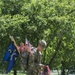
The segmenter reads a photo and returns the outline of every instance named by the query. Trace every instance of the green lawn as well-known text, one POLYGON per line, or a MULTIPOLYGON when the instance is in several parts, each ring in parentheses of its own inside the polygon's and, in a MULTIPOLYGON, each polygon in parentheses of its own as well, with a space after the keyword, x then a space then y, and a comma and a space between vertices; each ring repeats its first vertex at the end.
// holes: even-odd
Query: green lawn
MULTIPOLYGON (((21 73, 17 73, 17 75, 25 75, 27 74, 21 73)), ((11 74, 6 74, 9 75, 13 75, 13 73, 9 73, 11 74)))
MULTIPOLYGON (((18 70, 17 75, 27 75, 25 73, 19 71, 18 70)), ((0 73, 0 75, 13 75, 13 71, 11 71, 11 72, 7 74, 3 73, 4 74, 0 73)))
MULTIPOLYGON (((8 73, 10 74, 0 74, 1 75, 13 75, 13 73, 8 73)), ((21 73, 17 73, 17 75, 25 75, 27 74, 21 73)), ((57 74, 49 74, 52 75, 59 75, 57 74)))
MULTIPOLYGON (((0 74, 1 75, 13 75, 13 73, 8 73, 10 74, 0 74)), ((25 75, 27 74, 21 73, 17 73, 17 75, 25 75)))
MULTIPOLYGON (((24 72, 18 71, 17 70, 17 75, 26 75, 24 72)), ((0 72, 0 75, 13 75, 13 71, 9 72, 11 73, 5 74, 1 74, 0 72)), ((58 73, 56 72, 52 72, 52 70, 50 75, 58 75, 58 73)))

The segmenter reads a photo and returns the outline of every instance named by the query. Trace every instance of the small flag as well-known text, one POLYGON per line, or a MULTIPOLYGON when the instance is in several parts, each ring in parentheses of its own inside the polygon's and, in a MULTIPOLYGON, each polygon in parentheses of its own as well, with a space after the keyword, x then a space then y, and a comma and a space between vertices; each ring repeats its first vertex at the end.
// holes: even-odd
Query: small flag
POLYGON ((28 45, 29 45, 29 42, 27 38, 26 37, 25 44, 28 45))
POLYGON ((30 51, 32 46, 26 37, 25 44, 25 49, 30 51))
POLYGON ((28 45, 29 47, 33 47, 32 46, 26 37, 25 44, 28 45))

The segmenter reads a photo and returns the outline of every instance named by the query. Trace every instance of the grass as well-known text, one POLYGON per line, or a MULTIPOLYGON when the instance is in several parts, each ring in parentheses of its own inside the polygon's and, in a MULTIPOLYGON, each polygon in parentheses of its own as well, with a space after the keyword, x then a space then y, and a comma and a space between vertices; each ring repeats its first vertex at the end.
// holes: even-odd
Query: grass
MULTIPOLYGON (((8 73, 10 74, 0 74, 1 75, 13 75, 13 73, 8 73)), ((21 73, 17 73, 17 75, 25 75, 27 74, 21 73)), ((49 74, 52 75, 59 75, 57 74, 49 74)))
MULTIPOLYGON (((23 72, 17 71, 17 75, 27 75, 23 72)), ((11 71, 11 72, 7 74, 3 73, 4 74, 0 73, 0 75, 13 75, 13 71, 11 71)))
MULTIPOLYGON (((13 75, 13 73, 8 73, 10 74, 0 74, 1 75, 13 75)), ((17 75, 25 75, 27 74, 21 73, 17 73, 17 75)))
MULTIPOLYGON (((17 71, 17 75, 27 75, 25 73, 21 71, 17 71)), ((13 71, 9 72, 11 73, 5 74, 0 74, 1 75, 13 75, 13 71)), ((52 72, 52 70, 50 75, 58 75, 58 73, 56 72, 52 72)))

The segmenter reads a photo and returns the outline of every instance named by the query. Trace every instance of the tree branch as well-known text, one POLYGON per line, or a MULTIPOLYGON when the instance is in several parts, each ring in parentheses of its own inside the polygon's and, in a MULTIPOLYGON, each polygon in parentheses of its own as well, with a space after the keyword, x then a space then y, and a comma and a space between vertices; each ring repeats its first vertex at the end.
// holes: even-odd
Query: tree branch
POLYGON ((49 66, 51 66, 53 61, 56 56, 56 54, 57 54, 61 44, 62 43, 62 39, 60 39, 55 49, 56 50, 54 54, 53 55, 53 56, 50 61, 49 64, 49 66))

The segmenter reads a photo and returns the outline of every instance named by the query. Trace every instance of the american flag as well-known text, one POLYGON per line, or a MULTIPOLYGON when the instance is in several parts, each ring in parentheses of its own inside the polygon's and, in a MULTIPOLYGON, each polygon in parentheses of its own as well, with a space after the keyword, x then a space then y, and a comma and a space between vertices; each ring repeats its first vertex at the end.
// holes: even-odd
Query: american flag
POLYGON ((32 46, 26 37, 25 44, 25 48, 27 51, 31 51, 31 48, 32 46))
POLYGON ((25 44, 28 45, 29 47, 33 47, 32 46, 26 37, 25 44))

